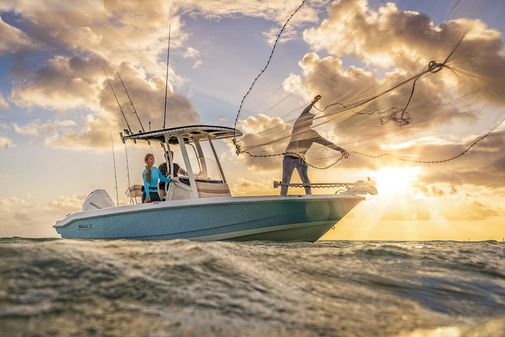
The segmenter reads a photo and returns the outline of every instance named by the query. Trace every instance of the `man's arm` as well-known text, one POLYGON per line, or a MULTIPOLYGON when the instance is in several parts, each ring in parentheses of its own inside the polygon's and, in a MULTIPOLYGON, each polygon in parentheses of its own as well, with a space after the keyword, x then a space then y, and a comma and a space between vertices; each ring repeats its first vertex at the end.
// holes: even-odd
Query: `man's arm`
POLYGON ((153 174, 155 171, 157 175, 157 178, 166 183, 169 183, 173 180, 170 178, 165 177, 159 169, 155 169, 157 170, 153 170, 153 174))
POLYGON ((307 113, 309 113, 313 106, 314 106, 315 102, 311 102, 302 112, 301 115, 303 115, 307 113))
POLYGON ((337 151, 341 152, 344 158, 348 158, 349 157, 349 153, 343 148, 325 139, 318 134, 317 135, 313 140, 315 142, 328 147, 337 151))
POLYGON ((163 163, 159 165, 158 169, 160 170, 161 174, 162 175, 166 177, 167 175, 168 169, 167 164, 168 163, 164 162, 163 163))
POLYGON ((310 111, 315 104, 321 97, 322 96, 318 95, 316 96, 315 96, 311 103, 303 110, 302 115, 307 113, 310 112, 310 111))

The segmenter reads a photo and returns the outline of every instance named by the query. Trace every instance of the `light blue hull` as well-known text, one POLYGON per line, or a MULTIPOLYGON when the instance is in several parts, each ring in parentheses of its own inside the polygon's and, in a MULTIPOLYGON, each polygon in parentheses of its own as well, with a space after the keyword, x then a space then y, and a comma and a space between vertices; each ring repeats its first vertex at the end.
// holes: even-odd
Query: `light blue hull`
POLYGON ((256 197, 200 199, 196 201, 172 201, 155 204, 134 205, 72 214, 54 226, 59 234, 64 238, 79 239, 124 239, 147 240, 184 239, 209 240, 260 240, 283 241, 304 241, 315 242, 362 200, 359 196, 306 196, 302 197, 256 197))

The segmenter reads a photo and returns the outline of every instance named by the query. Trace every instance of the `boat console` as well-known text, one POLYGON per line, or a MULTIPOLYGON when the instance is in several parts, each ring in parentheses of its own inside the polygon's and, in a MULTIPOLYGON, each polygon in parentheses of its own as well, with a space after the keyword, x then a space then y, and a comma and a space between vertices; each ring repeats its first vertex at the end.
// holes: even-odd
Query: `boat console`
MULTIPOLYGON (((127 133, 125 134, 121 133, 121 137, 124 142, 128 140, 139 141, 156 142, 160 143, 166 153, 171 153, 172 148, 178 147, 182 155, 188 176, 180 176, 172 183, 167 185, 167 191, 165 200, 177 200, 232 196, 216 151, 212 140, 230 138, 235 135, 240 136, 241 132, 232 128, 219 126, 197 125, 192 126, 162 129, 134 134, 127 133)), ((170 172, 173 172, 173 157, 166 163, 171 166, 170 172)))

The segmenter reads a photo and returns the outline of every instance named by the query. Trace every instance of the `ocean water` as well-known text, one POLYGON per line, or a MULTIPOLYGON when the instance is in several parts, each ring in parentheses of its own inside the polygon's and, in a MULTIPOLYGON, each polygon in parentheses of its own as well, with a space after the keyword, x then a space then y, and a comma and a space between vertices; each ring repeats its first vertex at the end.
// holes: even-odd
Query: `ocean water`
POLYGON ((416 337, 505 336, 505 244, 501 242, 385 242, 328 241, 311 244, 294 243, 284 244, 261 242, 240 243, 226 242, 197 242, 182 240, 155 242, 0 239, 0 336, 283 336, 387 336, 416 337))

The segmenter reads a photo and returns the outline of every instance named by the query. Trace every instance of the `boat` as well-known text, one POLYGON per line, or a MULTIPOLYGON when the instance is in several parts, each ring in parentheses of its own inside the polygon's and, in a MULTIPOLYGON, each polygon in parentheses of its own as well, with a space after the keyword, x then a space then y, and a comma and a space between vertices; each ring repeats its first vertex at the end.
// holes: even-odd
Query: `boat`
MULTIPOLYGON (((355 188, 358 184, 342 184, 347 188, 344 193, 324 195, 254 196, 232 197, 214 142, 240 135, 240 131, 230 127, 203 125, 186 126, 134 133, 125 132, 120 134, 122 141, 160 143, 167 155, 177 148, 182 155, 187 175, 178 177, 177 181, 167 184, 166 198, 160 202, 146 203, 134 203, 117 207, 104 189, 94 190, 84 201, 82 211, 70 214, 55 223, 54 227, 62 238, 75 239, 105 239, 160 240, 179 239, 204 240, 233 240, 238 241, 257 240, 280 241, 284 242, 295 241, 315 242, 334 226, 365 198, 355 188)), ((137 196, 140 190, 139 186, 129 189, 130 197, 137 196)), ((173 160, 169 160, 170 166, 173 173, 173 160)))

